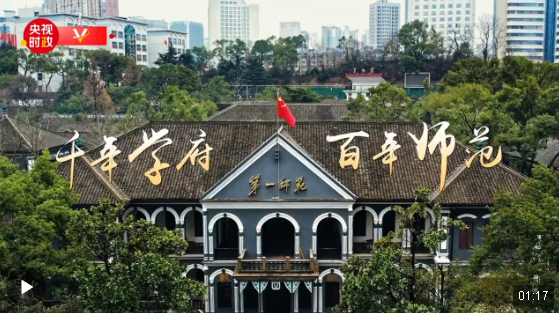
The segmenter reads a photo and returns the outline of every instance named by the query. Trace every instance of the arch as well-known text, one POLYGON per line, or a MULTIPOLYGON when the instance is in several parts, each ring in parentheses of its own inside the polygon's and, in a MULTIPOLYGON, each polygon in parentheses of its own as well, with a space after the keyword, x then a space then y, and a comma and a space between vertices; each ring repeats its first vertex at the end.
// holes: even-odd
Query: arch
POLYGON ((226 218, 230 218, 237 223, 238 228, 240 233, 244 232, 244 228, 242 223, 240 219, 235 215, 230 213, 220 213, 213 217, 210 221, 208 225, 208 230, 209 232, 213 232, 213 228, 215 223, 220 219, 226 217, 226 218))
POLYGON ((435 220, 435 216, 433 211, 431 210, 433 209, 427 208, 426 209, 426 210, 429 214, 430 218, 430 222, 433 223, 435 220))
POLYGON ((324 276, 331 274, 335 274, 341 277, 343 282, 345 279, 342 272, 340 270, 333 268, 331 268, 324 271, 320 274, 318 278, 318 282, 321 283, 324 276))
POLYGON ((460 219, 467 218, 475 219, 478 217, 472 214, 463 214, 461 215, 460 215, 456 218, 460 219))
POLYGON ((418 263, 413 267, 423 269, 428 270, 426 271, 430 274, 433 274, 433 272, 431 268, 427 265, 423 263, 418 263))
POLYGON ((256 227, 256 232, 261 232, 261 230, 264 224, 269 220, 273 218, 282 218, 288 220, 294 227, 296 233, 298 233, 300 230, 299 224, 297 222, 293 217, 287 214, 283 213, 272 213, 263 217, 258 223, 256 227))
POLYGON ((483 218, 484 219, 490 218, 492 214, 487 214, 481 217, 483 218))
POLYGON ((339 215, 335 213, 325 213, 318 216, 315 220, 312 227, 312 231, 315 232, 317 231, 318 224, 323 220, 327 218, 333 218, 339 221, 342 226, 343 232, 347 232, 348 228, 346 223, 344 219, 339 215))
POLYGON ((202 215, 203 213, 203 212, 201 208, 197 207, 187 207, 181 214, 179 220, 183 223, 181 224, 186 224, 185 218, 188 213, 194 210, 200 212, 202 215))
POLYGON ((199 269, 205 272, 208 270, 208 267, 204 265, 200 264, 192 264, 188 266, 187 266, 186 270, 183 274, 182 273, 183 277, 187 277, 186 276, 190 270, 195 269, 199 269))
MULTIPOLYGON (((161 207, 156 210, 153 213, 151 217, 151 223, 153 224, 157 223, 156 222, 157 215, 165 210, 165 207, 161 207)), ((170 207, 166 207, 167 211, 171 213, 172 213, 175 218, 175 221, 177 228, 180 223, 179 215, 177 213, 174 209, 170 207)))
POLYGON ((353 211, 353 216, 356 216, 354 215, 362 210, 364 210, 368 212, 373 216, 373 220, 375 224, 378 224, 379 220, 379 217, 373 209, 369 207, 365 206, 361 206, 354 210, 353 211))
POLYGON ((390 211, 394 210, 393 209, 392 207, 388 207, 384 209, 380 212, 379 217, 379 222, 383 223, 382 222, 384 215, 390 211))
POLYGON ((224 268, 217 270, 211 274, 209 278, 210 284, 214 282, 215 277, 219 275, 224 273, 230 275, 232 278, 233 276, 234 272, 230 270, 225 268, 224 268))
MULTIPOLYGON (((146 218, 146 221, 150 221, 150 216, 148 212, 144 209, 140 207, 138 207, 135 209, 139 212, 143 213, 146 218)), ((134 207, 130 207, 124 212, 122 216, 122 220, 124 221, 131 212, 134 211, 134 207)))

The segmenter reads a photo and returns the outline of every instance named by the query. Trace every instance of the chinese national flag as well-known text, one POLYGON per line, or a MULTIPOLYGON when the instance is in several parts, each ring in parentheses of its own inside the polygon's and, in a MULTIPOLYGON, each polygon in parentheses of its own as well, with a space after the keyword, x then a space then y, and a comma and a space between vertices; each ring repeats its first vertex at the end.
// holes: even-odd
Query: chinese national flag
POLYGON ((295 127, 296 119, 282 97, 278 96, 277 100, 278 112, 278 116, 285 120, 291 127, 295 127))

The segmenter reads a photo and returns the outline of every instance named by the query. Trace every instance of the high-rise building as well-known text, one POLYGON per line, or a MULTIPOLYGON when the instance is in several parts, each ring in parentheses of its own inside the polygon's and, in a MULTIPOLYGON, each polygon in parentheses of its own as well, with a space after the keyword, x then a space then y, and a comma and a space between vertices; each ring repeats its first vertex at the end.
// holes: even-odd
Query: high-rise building
POLYGON ((369 46, 369 29, 365 29, 363 35, 362 33, 361 42, 362 46, 369 46))
POLYGON ((370 26, 369 39, 369 46, 370 46, 376 49, 381 49, 398 34, 400 23, 400 4, 388 2, 388 0, 378 0, 378 1, 370 5, 369 12, 369 22, 370 26))
POLYGON ((301 30, 300 23, 298 22, 281 22, 280 25, 280 37, 283 38, 293 37, 298 36, 301 34, 301 30))
POLYGON ((147 19, 142 16, 132 16, 127 19, 148 25, 148 28, 169 29, 169 23, 164 20, 155 20, 147 19))
POLYGON ((187 33, 187 48, 191 49, 195 47, 204 47, 204 28, 202 23, 189 21, 175 21, 170 23, 170 30, 187 33))
POLYGON ((4 43, 4 42, 10 45, 15 46, 17 45, 16 41, 14 17, 16 12, 12 10, 4 10, 4 17, 0 17, 0 44, 4 43))
POLYGON ((51 14, 58 13, 80 14, 91 17, 114 17, 119 16, 119 0, 44 0, 44 6, 45 13, 51 14))
POLYGON ((497 28, 494 34, 497 38, 498 47, 498 56, 502 57, 507 53, 518 56, 523 56, 536 61, 542 61, 555 62, 559 61, 559 53, 556 49, 557 43, 557 25, 558 21, 557 6, 557 1, 539 0, 495 0, 495 8, 494 17, 497 24, 497 28))
POLYGON ((441 34, 448 45, 455 37, 460 42, 467 41, 471 41, 475 38, 474 34, 475 10, 475 0, 466 0, 444 1, 439 2, 426 0, 406 0, 405 15, 405 21, 408 23, 414 20, 420 20, 435 28, 435 30, 441 34))
POLYGON ((210 43, 213 48, 216 40, 225 40, 232 41, 239 39, 250 45, 252 43, 259 39, 259 5, 255 4, 247 4, 245 0, 209 0, 208 13, 209 22, 208 26, 210 43))
POLYGON ((305 31, 301 31, 301 35, 304 37, 305 41, 305 43, 304 47, 307 48, 309 47, 309 43, 310 37, 309 32, 305 31))
POLYGON ((343 33, 341 28, 334 26, 323 26, 322 29, 322 41, 321 41, 323 50, 324 49, 335 49, 337 48, 339 44, 339 40, 341 39, 343 33))

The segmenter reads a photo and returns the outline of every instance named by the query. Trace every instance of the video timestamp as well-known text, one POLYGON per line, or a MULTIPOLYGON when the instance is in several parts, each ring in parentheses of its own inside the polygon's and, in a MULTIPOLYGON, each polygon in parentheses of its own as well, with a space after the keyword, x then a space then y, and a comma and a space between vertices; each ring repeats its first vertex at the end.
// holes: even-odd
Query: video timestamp
POLYGON ((513 305, 520 307, 533 307, 552 308, 555 302, 554 287, 553 285, 514 285, 513 288, 513 305))

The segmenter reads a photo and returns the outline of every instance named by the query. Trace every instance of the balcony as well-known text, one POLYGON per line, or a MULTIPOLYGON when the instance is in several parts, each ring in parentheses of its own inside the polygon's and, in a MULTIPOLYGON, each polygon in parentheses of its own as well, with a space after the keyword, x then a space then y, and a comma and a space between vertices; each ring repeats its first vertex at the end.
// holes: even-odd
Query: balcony
POLYGON ((238 259, 239 255, 238 252, 238 248, 215 248, 214 251, 214 259, 217 260, 234 260, 238 259))
POLYGON ((199 243, 191 241, 188 241, 188 247, 186 251, 186 254, 192 255, 193 254, 203 254, 203 243, 199 243))
POLYGON ((359 242, 354 242, 353 245, 353 253, 358 254, 369 254, 372 252, 373 248, 373 244, 372 239, 371 241, 359 242))
POLYGON ((342 258, 341 248, 317 248, 317 259, 322 260, 341 260, 342 258))
MULTIPOLYGON (((266 277, 269 279, 274 278, 274 280, 313 280, 317 278, 319 274, 319 268, 311 250, 311 255, 309 259, 302 258, 294 259, 290 257, 267 259, 265 257, 261 259, 244 259, 245 250, 238 259, 234 275, 236 279, 253 280, 257 280, 266 277)), ((301 253, 299 257, 304 257, 301 253)))

